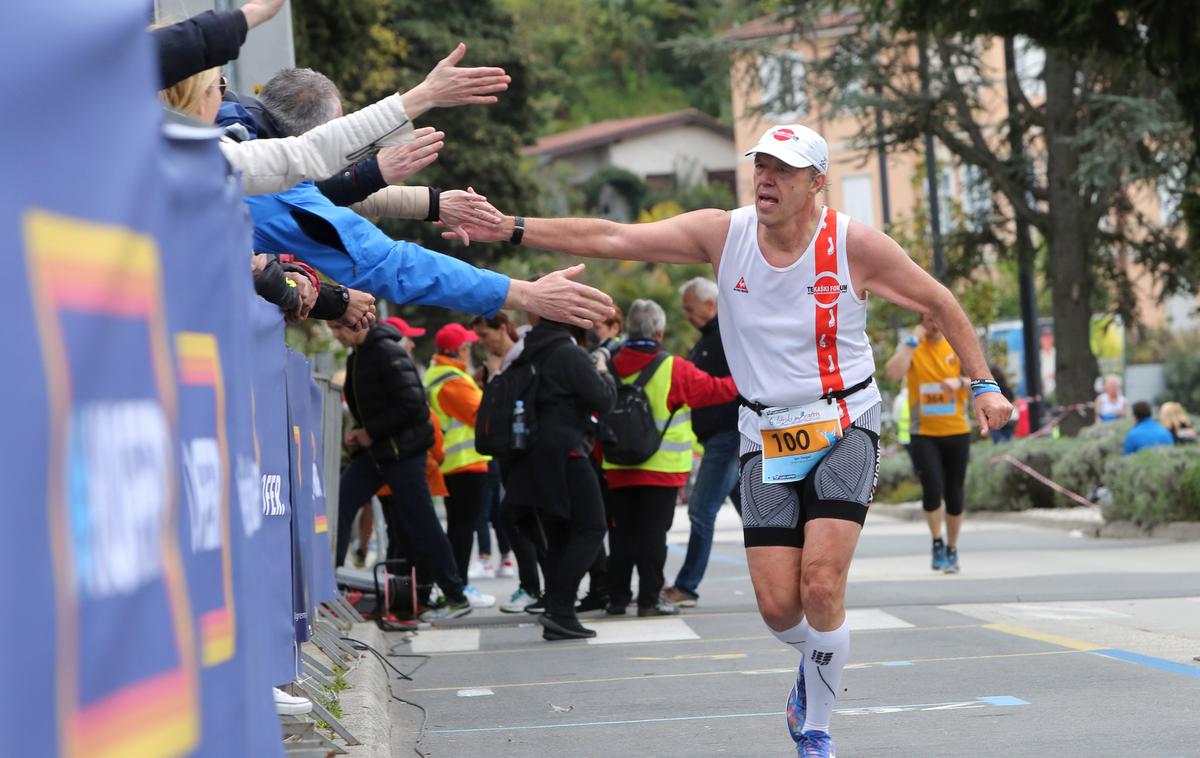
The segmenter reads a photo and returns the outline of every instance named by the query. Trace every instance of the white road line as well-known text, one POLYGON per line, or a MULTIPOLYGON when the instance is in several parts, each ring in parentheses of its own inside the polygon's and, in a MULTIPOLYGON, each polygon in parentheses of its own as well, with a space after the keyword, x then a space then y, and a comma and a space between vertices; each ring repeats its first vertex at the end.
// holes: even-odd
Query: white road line
POLYGON ((891 614, 879 609, 848 609, 847 614, 847 619, 851 631, 910 628, 915 625, 904 621, 891 614))
POLYGON ((597 636, 588 640, 588 644, 594 645, 615 644, 634 642, 652 642, 699 639, 698 635, 680 618, 661 618, 599 623, 594 625, 597 636))
POLYGON ((410 645, 411 653, 432 653, 474 651, 480 649, 480 629, 434 629, 424 630, 414 637, 410 645))

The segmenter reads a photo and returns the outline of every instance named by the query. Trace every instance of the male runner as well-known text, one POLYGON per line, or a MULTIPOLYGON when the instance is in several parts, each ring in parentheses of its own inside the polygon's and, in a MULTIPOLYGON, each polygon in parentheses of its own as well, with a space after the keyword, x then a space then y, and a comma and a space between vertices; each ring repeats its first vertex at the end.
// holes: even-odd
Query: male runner
POLYGON ((473 240, 510 242, 587 257, 671 263, 711 263, 717 274, 721 334, 731 372, 745 402, 740 411, 744 543, 761 616, 775 636, 801 653, 802 661, 787 707, 788 725, 799 755, 811 758, 835 755, 828 725, 850 646, 844 604, 848 568, 873 494, 877 471, 881 396, 871 382, 876 367, 865 331, 868 292, 935 319, 961 359, 964 372, 974 380, 975 412, 982 432, 1005 425, 1013 409, 994 384, 970 321, 950 291, 912 261, 892 238, 821 205, 819 197, 827 182, 828 147, 817 133, 799 124, 770 128, 746 155, 754 155, 755 204, 730 211, 704 209, 654 223, 628 225, 593 219, 528 219, 508 217, 493 227, 467 229, 473 240))

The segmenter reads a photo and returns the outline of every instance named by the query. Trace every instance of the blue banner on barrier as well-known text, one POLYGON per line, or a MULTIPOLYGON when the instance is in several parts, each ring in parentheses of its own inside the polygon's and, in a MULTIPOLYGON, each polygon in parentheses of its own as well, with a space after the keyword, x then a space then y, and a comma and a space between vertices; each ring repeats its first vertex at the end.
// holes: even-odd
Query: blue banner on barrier
POLYGON ((283 320, 278 307, 257 299, 252 307, 255 336, 255 366, 253 402, 255 435, 259 452, 261 474, 264 544, 266 570, 261 579, 270 626, 267 633, 270 679, 277 684, 292 680, 296 674, 296 657, 294 648, 292 543, 291 524, 293 514, 289 446, 290 433, 288 421, 283 320))
POLYGON ((248 270, 249 232, 237 182, 230 181, 212 131, 170 126, 162 135, 155 52, 146 31, 144 0, 61 1, 6 8, 6 24, 19 31, 19 44, 0 46, 0 59, 11 74, 0 82, 5 101, 18 102, 30 92, 74 94, 39 100, 37 130, 12 119, 0 123, 0 163, 22 182, 0 186, 0 274, 11 283, 15 314, 4 327, 5 356, 21 369, 0 374, 0 389, 11 401, 0 434, 6 528, 0 531, 0 576, 20 578, 20 606, 32 623, 0 624, 0 667, 21 686, 0 712, 0 744, 29 756, 279 756, 284 751, 269 686, 293 679, 289 485, 282 326, 279 310, 254 297, 248 270))
POLYGON ((325 391, 315 382, 310 382, 310 405, 314 423, 308 430, 312 464, 310 468, 311 474, 314 517, 314 537, 312 555, 312 590, 316 604, 337 598, 338 594, 334 572, 332 548, 328 524, 323 464, 324 460, 323 432, 325 391))
POLYGON ((292 584, 293 612, 296 640, 300 644, 311 637, 314 602, 310 590, 314 515, 312 501, 312 482, 308 472, 310 465, 305 454, 308 447, 305 432, 312 424, 309 387, 312 382, 310 363, 305 357, 291 350, 286 350, 286 388, 289 430, 288 434, 293 508, 292 529, 292 561, 293 571, 292 584))

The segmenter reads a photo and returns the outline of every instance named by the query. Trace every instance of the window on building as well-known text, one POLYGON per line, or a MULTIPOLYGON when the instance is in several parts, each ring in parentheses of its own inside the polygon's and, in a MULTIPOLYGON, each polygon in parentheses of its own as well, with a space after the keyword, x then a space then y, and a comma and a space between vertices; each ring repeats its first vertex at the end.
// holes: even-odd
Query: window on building
POLYGON ((846 176, 842 181, 842 210, 852 218, 868 226, 875 227, 874 193, 872 177, 866 174, 846 176))
POLYGON ((762 101, 766 119, 776 121, 794 121, 804 116, 807 112, 806 71, 803 59, 798 53, 788 51, 768 55, 760 59, 758 73, 762 88, 762 101))
POLYGON ((1039 99, 1045 97, 1045 86, 1042 76, 1046 58, 1045 51, 1029 38, 1017 35, 1014 39, 1015 59, 1014 63, 1018 80, 1026 96, 1031 99, 1039 99))
POLYGON ((960 183, 962 189, 961 200, 961 206, 969 228, 976 230, 980 230, 986 227, 990 221, 992 213, 992 188, 989 177, 982 168, 972 165, 964 165, 961 170, 960 183))

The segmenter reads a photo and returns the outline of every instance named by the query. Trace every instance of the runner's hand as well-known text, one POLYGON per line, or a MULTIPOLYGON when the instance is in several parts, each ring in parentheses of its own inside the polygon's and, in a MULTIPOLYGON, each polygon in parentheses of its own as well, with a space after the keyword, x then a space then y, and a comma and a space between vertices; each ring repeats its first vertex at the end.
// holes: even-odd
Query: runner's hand
POLYGON ((974 398, 974 407, 977 420, 980 428, 981 436, 987 436, 991 430, 1000 430, 1007 425, 1012 416, 1014 410, 1012 404, 998 392, 988 392, 974 398))

